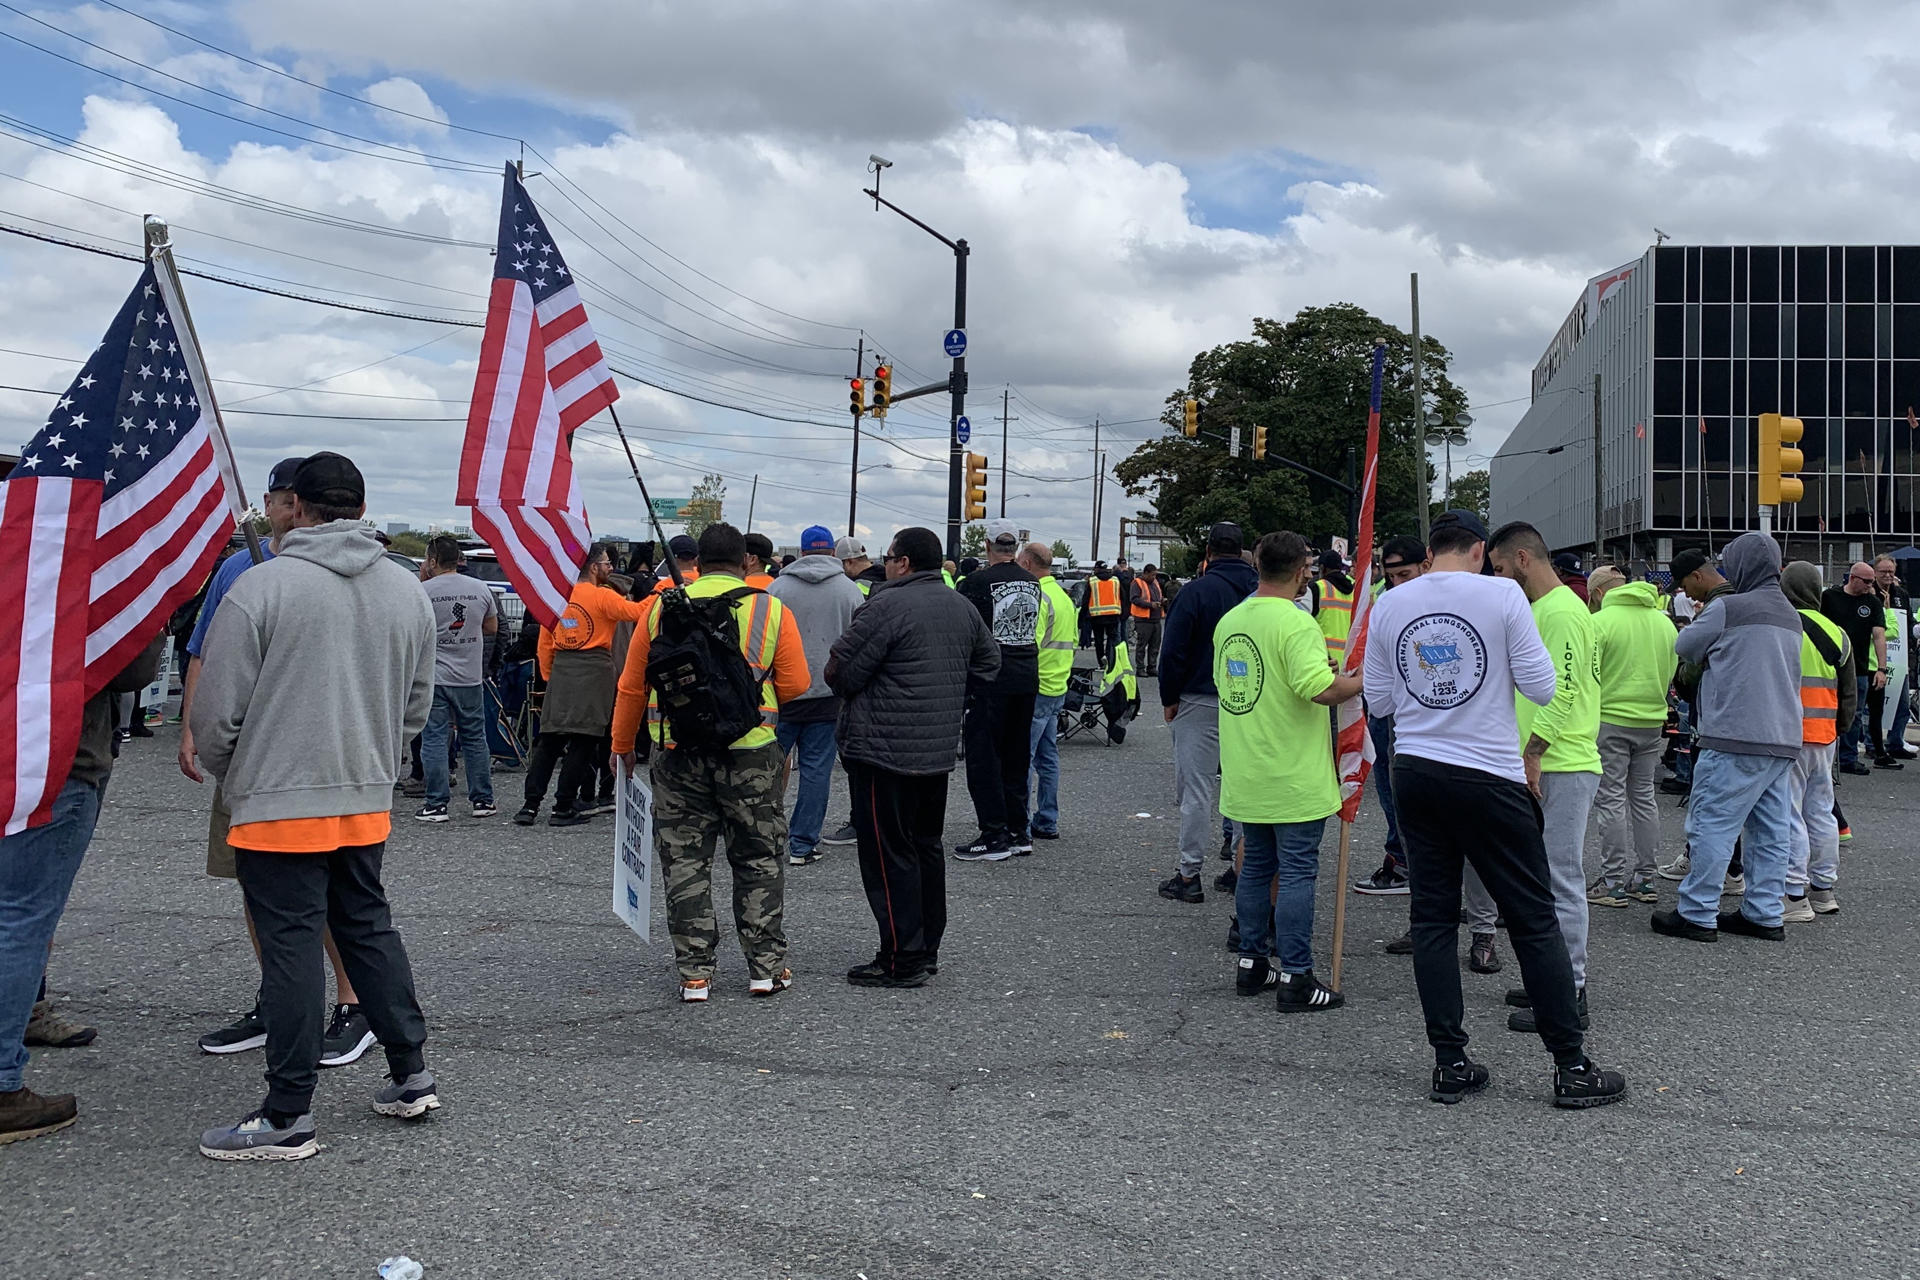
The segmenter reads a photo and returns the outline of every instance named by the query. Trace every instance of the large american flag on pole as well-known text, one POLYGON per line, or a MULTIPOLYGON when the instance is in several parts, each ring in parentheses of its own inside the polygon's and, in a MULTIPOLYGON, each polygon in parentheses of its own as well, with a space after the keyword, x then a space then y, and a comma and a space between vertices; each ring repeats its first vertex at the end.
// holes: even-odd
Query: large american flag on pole
POLYGON ((168 616, 198 590, 233 529, 237 512, 226 480, 232 465, 214 425, 206 373, 171 283, 150 262, 109 329, 0 488, 0 768, 0 815, 7 835, 48 821, 77 751, 84 704, 138 655, 168 616))
MULTIPOLYGON (((1372 599, 1373 528, 1376 504, 1382 396, 1386 353, 1385 343, 1376 344, 1373 354, 1365 456, 1356 543, 1353 554, 1355 592, 1353 616, 1343 662, 1344 673, 1355 676, 1361 675, 1372 599)), ((1352 823, 1356 818, 1374 755, 1362 699, 1354 697, 1339 705, 1337 743, 1342 795, 1341 821, 1352 823)))
POLYGON ((493 284, 461 463, 457 501, 472 508, 474 528, 489 542, 532 616, 550 628, 564 609, 591 537, 568 445, 574 429, 618 398, 618 392, 588 321, 584 305, 561 256, 511 163, 506 168, 493 284))

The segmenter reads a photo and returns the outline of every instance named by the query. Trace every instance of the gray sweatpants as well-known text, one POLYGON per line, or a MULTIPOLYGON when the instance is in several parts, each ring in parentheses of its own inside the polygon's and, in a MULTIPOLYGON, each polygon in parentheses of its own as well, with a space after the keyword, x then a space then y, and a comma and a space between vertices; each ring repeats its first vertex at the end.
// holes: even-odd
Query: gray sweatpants
POLYGON ((1655 787, 1665 736, 1661 727, 1629 727, 1601 722, 1597 742, 1604 769, 1594 802, 1603 850, 1599 878, 1616 888, 1650 879, 1655 875, 1661 835, 1655 787))
POLYGON ((1588 820, 1602 775, 1584 772, 1545 772, 1541 778, 1544 841, 1556 912, 1567 947, 1577 989, 1585 987, 1589 912, 1584 874, 1584 841, 1588 820))
POLYGON ((1175 792, 1180 813, 1179 836, 1179 874, 1189 878, 1199 875, 1209 852, 1217 847, 1221 835, 1218 802, 1220 760, 1217 695, 1182 696, 1172 723, 1175 792))

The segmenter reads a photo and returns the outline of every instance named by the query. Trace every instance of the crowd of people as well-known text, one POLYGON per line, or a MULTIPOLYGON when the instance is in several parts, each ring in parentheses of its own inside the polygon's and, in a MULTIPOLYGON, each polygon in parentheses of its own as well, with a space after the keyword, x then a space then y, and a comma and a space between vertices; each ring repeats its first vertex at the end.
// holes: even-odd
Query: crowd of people
MULTIPOLYGON (((184 644, 179 769, 211 787, 207 873, 237 881, 261 977, 252 1009, 198 1041, 209 1054, 265 1049, 267 1095, 258 1109, 201 1135, 200 1152, 216 1159, 300 1159, 318 1150, 310 1107, 320 1072, 381 1047, 389 1069, 373 1109, 407 1119, 440 1107, 411 970, 380 876, 409 753, 419 762, 417 821, 450 822, 456 757, 473 818, 496 816, 484 694, 490 651, 509 639, 538 665, 539 721, 514 822, 531 827, 554 790, 548 826, 583 827, 612 807, 619 778, 645 766, 680 1002, 710 1001, 718 962, 712 862, 724 845, 749 998, 773 998, 793 985, 785 927, 787 873, 851 842, 878 936, 873 958, 845 973, 853 986, 915 988, 937 976, 947 919, 946 861, 1002 862, 1060 838, 1059 732, 1072 690, 1110 696, 1112 741, 1138 701, 1137 675, 1155 677, 1172 748, 1178 865, 1160 895, 1200 904, 1209 853, 1232 859, 1213 885, 1234 895, 1235 989, 1292 1013, 1333 1011, 1345 998, 1314 971, 1315 890, 1326 823, 1342 809, 1333 709, 1363 699, 1384 826, 1384 863, 1353 890, 1409 898, 1409 929, 1387 949, 1410 957, 1435 1059, 1430 1097, 1449 1104, 1488 1086, 1488 1073, 1467 1055, 1457 933, 1467 924, 1469 968, 1500 972, 1496 925, 1504 925, 1523 981, 1506 993, 1511 1029, 1539 1036, 1554 1059, 1553 1103, 1586 1108, 1624 1097, 1626 1080, 1588 1057, 1589 908, 1659 903, 1658 877, 1679 881, 1677 906, 1652 913, 1652 929, 1674 939, 1783 938, 1785 926, 1838 912, 1839 844, 1849 837, 1833 777, 1901 768, 1907 687, 1886 688, 1887 632, 1907 605, 1890 562, 1858 565, 1834 588, 1759 533, 1674 557, 1672 594, 1606 565, 1584 576, 1523 523, 1490 532, 1472 512, 1445 512, 1426 539, 1389 537, 1373 570, 1364 669, 1345 669, 1362 590, 1341 556, 1283 531, 1248 542, 1234 523, 1215 524, 1189 581, 1102 563, 1069 588, 1050 548, 1005 519, 987 522, 984 558, 950 563, 932 529, 901 528, 874 559, 862 540, 813 525, 783 561, 767 536, 718 523, 668 541, 658 569, 595 543, 555 625, 505 637, 495 594, 464 572, 459 542, 434 538, 417 576, 399 568, 364 521, 365 479, 348 458, 324 452, 273 467, 263 503, 270 536, 260 556, 233 555, 213 575, 184 644), (1687 792, 1686 853, 1660 866, 1660 789, 1687 792), (977 834, 949 849, 944 832, 949 780, 962 763, 977 834), (846 776, 850 817, 826 831, 835 767, 846 776), (1597 813, 1600 850, 1588 860, 1585 833, 1597 813), (1883 699, 1899 708, 1882 735, 1883 699)), ((0 934, 0 1143, 71 1124, 76 1101, 24 1088, 25 1045, 85 1044, 93 1029, 66 1021, 45 1001, 45 954, 104 797, 120 697, 152 680, 162 637, 88 707, 79 753, 52 823, 6 838, 5 862, 47 864, 0 934)))

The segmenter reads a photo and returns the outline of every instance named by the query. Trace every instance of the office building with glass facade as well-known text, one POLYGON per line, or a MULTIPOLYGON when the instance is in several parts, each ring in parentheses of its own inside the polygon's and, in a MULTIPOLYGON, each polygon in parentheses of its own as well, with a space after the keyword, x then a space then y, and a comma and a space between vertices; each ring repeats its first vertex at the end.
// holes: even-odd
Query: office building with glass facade
POLYGON ((1757 526, 1754 495, 1758 414, 1774 410, 1804 420, 1804 499, 1781 507, 1774 520, 1792 552, 1826 562, 1853 542, 1871 551, 1908 545, 1915 540, 1920 412, 1920 246, 1686 246, 1664 245, 1593 281, 1535 369, 1531 407, 1491 463, 1493 521, 1524 519, 1539 526, 1553 548, 1586 551, 1594 545, 1596 504, 1606 555, 1617 560, 1664 560, 1672 547, 1719 544, 1757 526), (1597 451, 1602 466, 1597 504, 1592 463, 1597 451), (1593 411, 1597 375, 1600 412, 1593 411))

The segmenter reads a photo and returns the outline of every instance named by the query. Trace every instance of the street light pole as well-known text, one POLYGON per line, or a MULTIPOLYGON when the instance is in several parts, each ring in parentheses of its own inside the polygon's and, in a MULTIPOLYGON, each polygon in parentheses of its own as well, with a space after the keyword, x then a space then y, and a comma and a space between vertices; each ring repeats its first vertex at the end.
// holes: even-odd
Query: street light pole
MULTIPOLYGON (((853 422, 853 438, 847 535, 851 537, 857 537, 856 524, 859 465, 859 453, 861 433, 861 412, 855 408, 852 412, 853 422)), ((853 378, 858 379, 863 378, 864 350, 864 332, 859 337, 853 378)))
MULTIPOLYGON (((948 558, 958 559, 963 507, 962 502, 964 450, 958 436, 958 423, 965 413, 966 372, 963 346, 961 354, 953 357, 949 383, 951 402, 949 430, 949 475, 946 552, 948 558)), ((955 258, 954 328, 964 333, 966 321, 966 286, 969 246, 965 239, 950 239, 880 195, 880 174, 891 163, 871 156, 870 167, 874 175, 874 187, 861 190, 875 201, 876 210, 883 205, 949 247, 955 258)))

